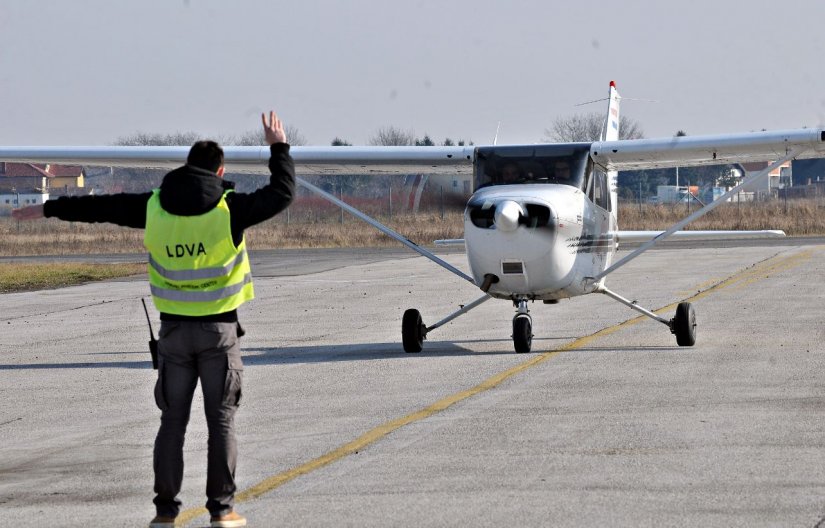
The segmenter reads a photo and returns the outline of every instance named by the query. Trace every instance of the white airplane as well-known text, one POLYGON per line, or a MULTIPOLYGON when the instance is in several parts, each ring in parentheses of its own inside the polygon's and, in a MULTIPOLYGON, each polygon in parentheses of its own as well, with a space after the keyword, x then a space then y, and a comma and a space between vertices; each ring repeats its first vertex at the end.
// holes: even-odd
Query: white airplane
MULTIPOLYGON (((606 288, 605 277, 666 238, 700 239, 784 236, 782 231, 680 231, 684 226, 722 204, 744 186, 757 181, 788 160, 825 157, 825 128, 706 136, 692 136, 631 140, 618 140, 620 97, 613 82, 609 83, 608 109, 600 142, 494 146, 419 147, 295 147, 291 150, 299 174, 473 173, 475 189, 465 208, 465 245, 471 276, 387 227, 299 177, 297 183, 317 193, 458 276, 478 286, 483 295, 428 327, 417 309, 407 309, 402 318, 402 339, 405 352, 420 352, 429 333, 492 298, 508 300, 516 307, 512 335, 516 353, 530 352, 533 334, 528 302, 537 301, 555 305, 559 300, 599 292, 667 326, 680 346, 693 346, 696 338, 696 314, 689 302, 680 303, 673 318, 665 319, 606 288), (664 231, 619 231, 617 225, 617 171, 622 170, 722 164, 753 161, 772 161, 767 168, 746 178, 739 186, 664 231), (613 262, 620 243, 643 242, 636 250, 613 262)), ((176 167, 185 162, 189 146, 173 147, 0 147, 0 161, 39 162, 112 166, 176 167)), ((224 147, 227 171, 260 172, 269 160, 269 147, 224 147)))

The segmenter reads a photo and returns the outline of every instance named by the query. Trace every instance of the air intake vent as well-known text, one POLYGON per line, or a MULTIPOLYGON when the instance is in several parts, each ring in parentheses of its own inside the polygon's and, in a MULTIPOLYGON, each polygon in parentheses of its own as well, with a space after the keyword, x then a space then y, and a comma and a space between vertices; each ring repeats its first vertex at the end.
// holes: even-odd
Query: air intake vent
POLYGON ((490 228, 494 226, 495 206, 487 206, 486 208, 482 205, 475 205, 471 204, 469 207, 469 213, 471 221, 476 227, 485 228, 490 228))
POLYGON ((520 261, 510 262, 502 262, 502 273, 506 275, 511 275, 516 274, 520 275, 524 273, 523 268, 523 263, 520 261))
POLYGON ((527 203, 525 205, 527 216, 520 219, 520 223, 529 227, 546 227, 550 222, 550 209, 546 206, 537 204, 527 203))

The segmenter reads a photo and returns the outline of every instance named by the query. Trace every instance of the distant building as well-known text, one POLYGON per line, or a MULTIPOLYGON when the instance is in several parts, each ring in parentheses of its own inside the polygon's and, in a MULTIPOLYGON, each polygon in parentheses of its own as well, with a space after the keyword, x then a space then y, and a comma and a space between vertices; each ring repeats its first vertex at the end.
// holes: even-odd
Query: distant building
POLYGON ((0 193, 17 194, 51 194, 55 196, 85 194, 85 176, 84 169, 80 166, 0 162, 0 193))
POLYGON ((48 190, 48 182, 49 176, 45 169, 33 164, 0 162, 0 193, 28 193, 37 191, 42 192, 48 190))
POLYGON ((49 191, 52 196, 59 196, 85 194, 85 172, 82 166, 52 165, 46 165, 46 172, 51 176, 49 180, 49 191))
MULTIPOLYGON (((793 177, 791 161, 787 161, 771 171, 767 177, 758 182, 747 185, 743 188, 743 192, 755 192, 760 198, 764 196, 774 196, 778 189, 790 187, 793 185, 793 177)), ((746 171, 745 177, 749 176, 767 168, 772 162, 753 162, 737 164, 746 171)))
POLYGON ((0 191, 0 216, 7 216, 11 214, 11 210, 16 208, 45 203, 49 198, 49 194, 34 191, 26 192, 16 192, 12 193, 0 191))
POLYGON ((825 181, 825 159, 821 158, 814 159, 794 160, 792 164, 795 185, 809 185, 825 181))
POLYGON ((825 196, 825 159, 819 158, 815 159, 794 160, 792 165, 793 169, 793 181, 794 185, 781 190, 779 194, 779 198, 817 198, 825 196))
POLYGON ((692 201, 693 197, 697 197, 699 194, 699 186, 686 186, 660 185, 657 188, 656 200, 650 200, 655 203, 667 204, 668 203, 687 203, 692 201))

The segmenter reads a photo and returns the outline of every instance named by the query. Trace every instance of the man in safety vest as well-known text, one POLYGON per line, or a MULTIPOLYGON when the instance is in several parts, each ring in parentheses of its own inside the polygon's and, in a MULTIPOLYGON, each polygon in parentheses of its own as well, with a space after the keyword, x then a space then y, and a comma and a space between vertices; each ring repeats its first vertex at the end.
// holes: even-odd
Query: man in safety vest
POLYGON ((198 141, 190 150, 186 165, 167 173, 160 187, 149 193, 68 197, 13 211, 15 218, 26 220, 52 216, 66 221, 105 222, 145 229, 144 243, 149 252, 148 276, 153 300, 160 313, 161 325, 158 344, 158 378, 155 388, 155 400, 161 411, 161 424, 155 441, 154 458, 156 515, 149 527, 172 527, 182 505, 178 497, 183 479, 183 444, 194 391, 200 378, 209 433, 206 501, 213 527, 246 526, 246 519, 234 511, 235 473, 237 454, 234 419, 241 397, 242 370, 239 339, 243 334, 235 309, 254 297, 249 261, 244 238, 244 229, 275 216, 292 202, 294 191, 294 165, 281 121, 273 112, 262 117, 266 141, 270 146, 270 183, 252 193, 235 193, 233 183, 224 180, 223 150, 213 141, 198 141))

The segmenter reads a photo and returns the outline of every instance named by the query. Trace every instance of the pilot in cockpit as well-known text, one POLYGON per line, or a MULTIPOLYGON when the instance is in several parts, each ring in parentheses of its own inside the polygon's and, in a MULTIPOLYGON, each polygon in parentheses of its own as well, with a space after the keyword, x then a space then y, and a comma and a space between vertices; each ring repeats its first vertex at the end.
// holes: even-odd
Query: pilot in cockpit
POLYGON ((562 183, 569 183, 571 175, 569 162, 566 160, 559 160, 555 162, 554 171, 554 175, 557 182, 562 183))
POLYGON ((507 183, 514 183, 522 179, 521 171, 517 164, 512 162, 506 164, 501 170, 501 182, 506 184, 507 183))

